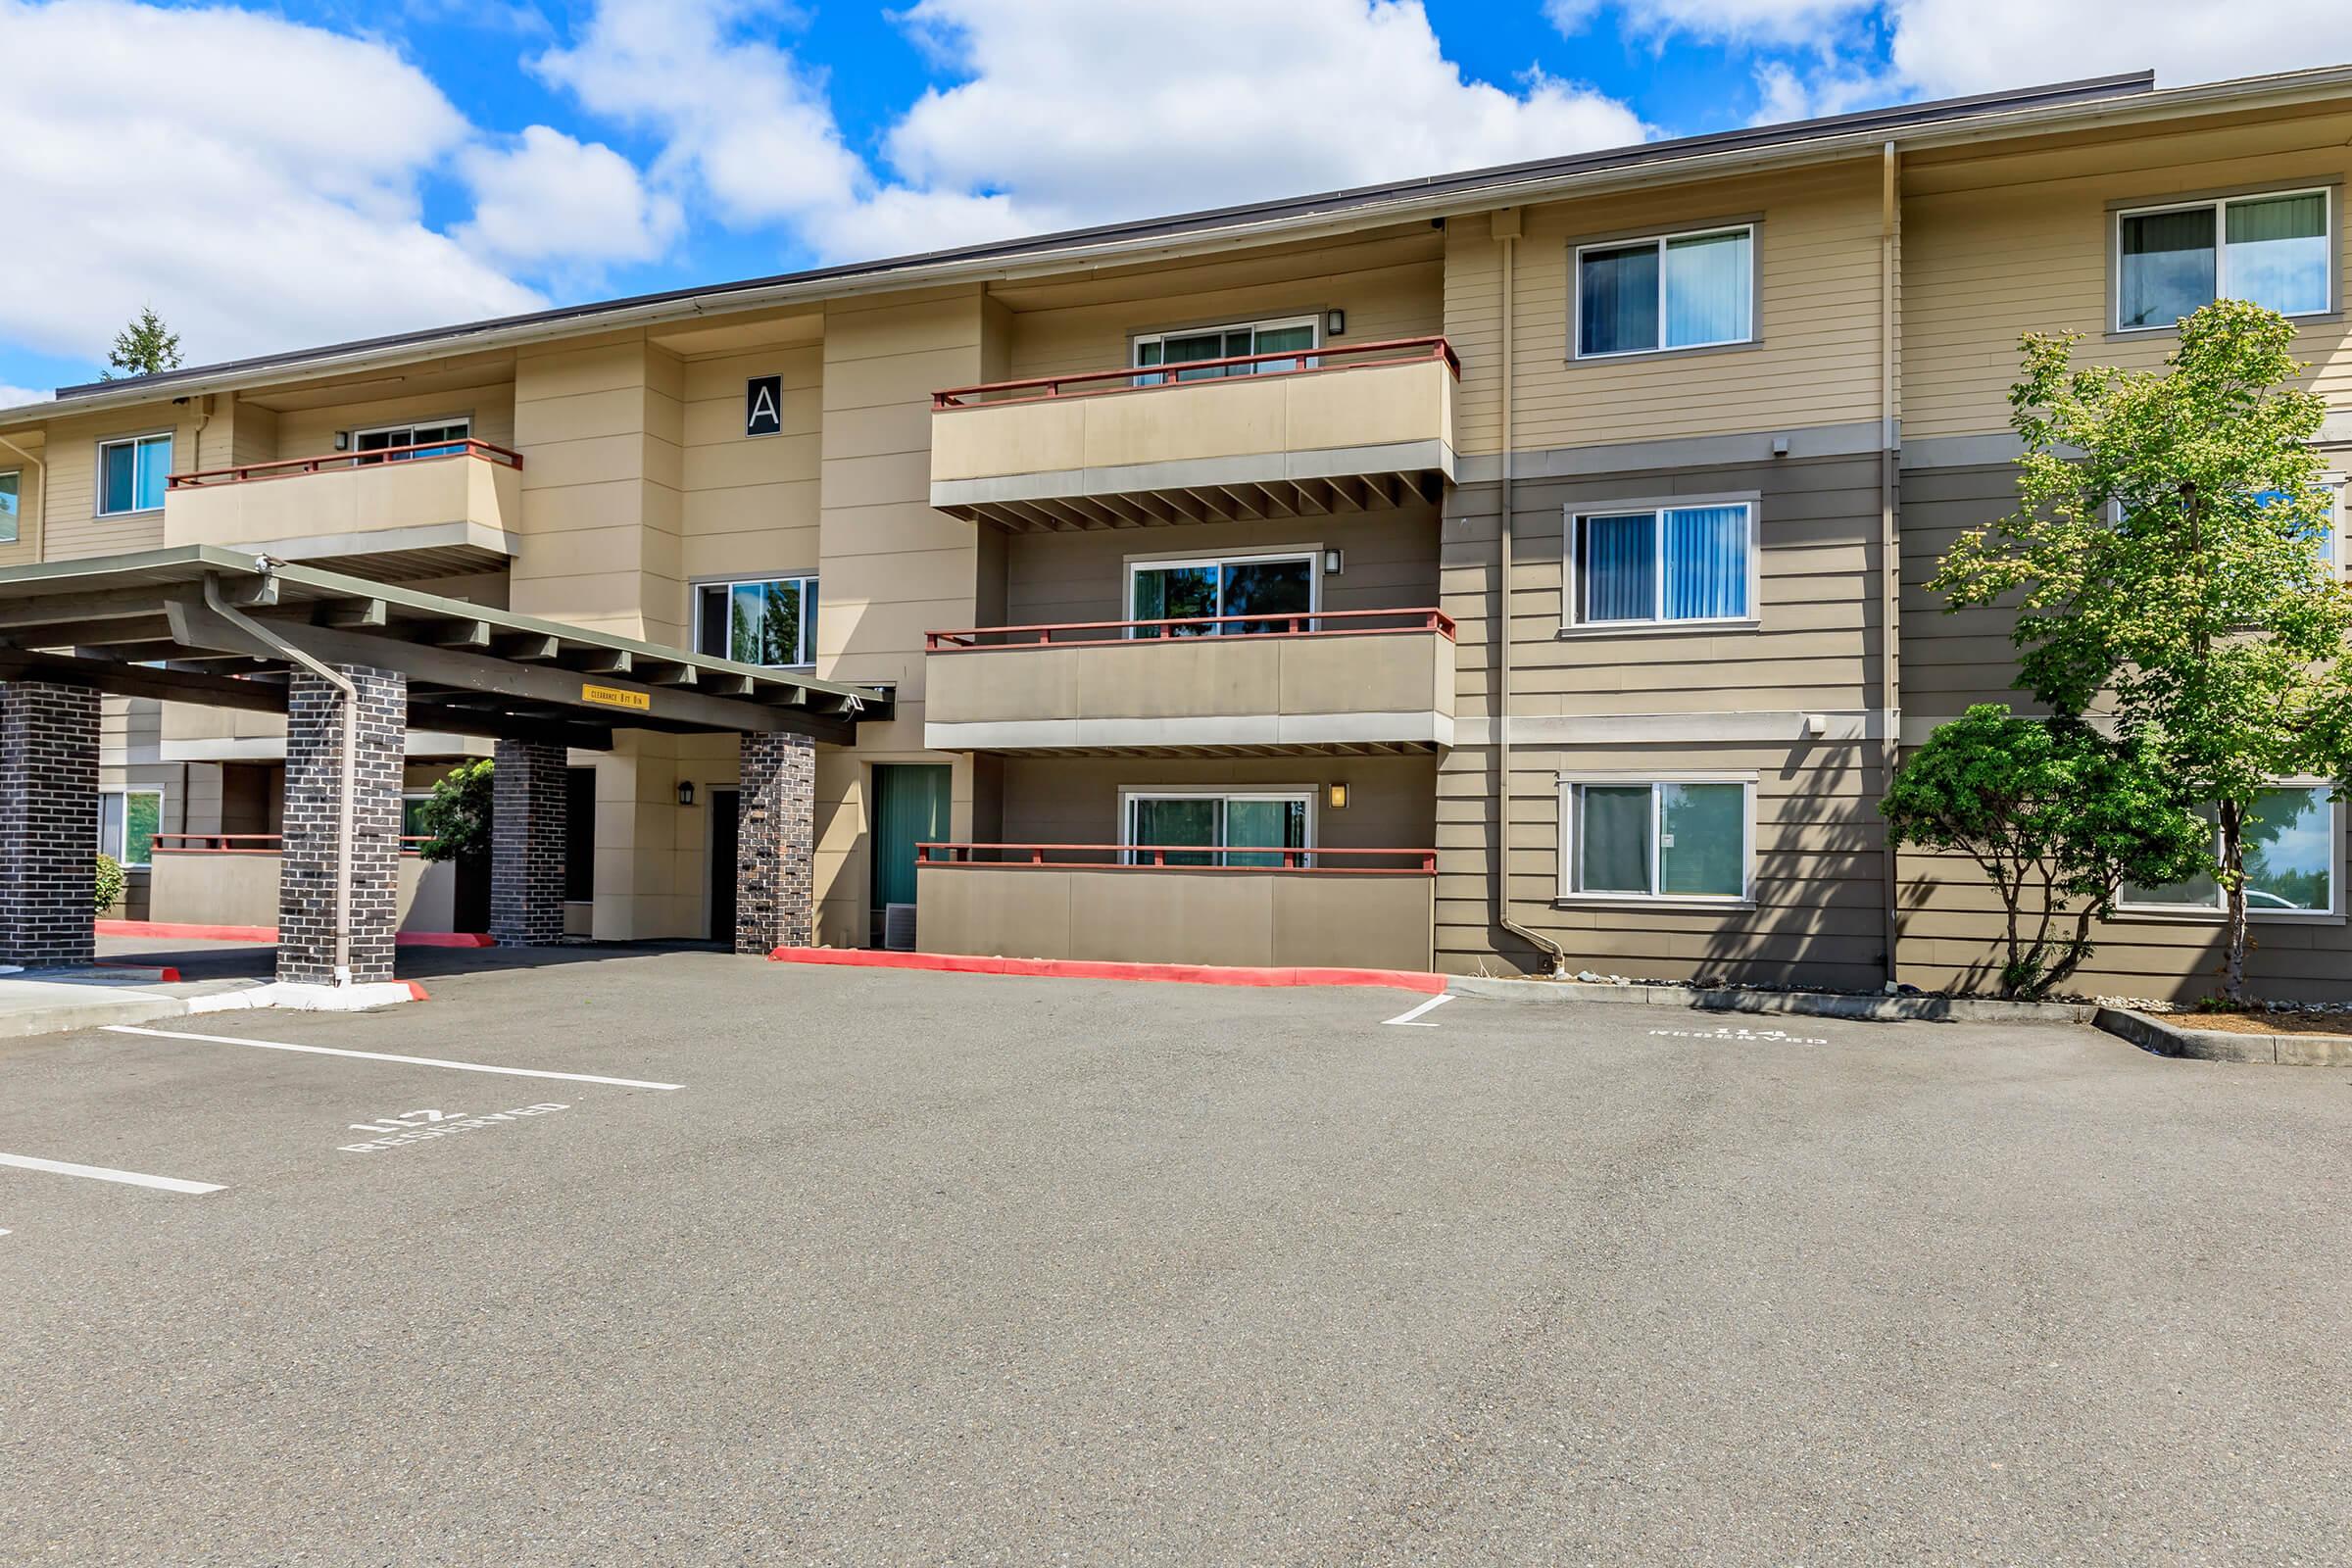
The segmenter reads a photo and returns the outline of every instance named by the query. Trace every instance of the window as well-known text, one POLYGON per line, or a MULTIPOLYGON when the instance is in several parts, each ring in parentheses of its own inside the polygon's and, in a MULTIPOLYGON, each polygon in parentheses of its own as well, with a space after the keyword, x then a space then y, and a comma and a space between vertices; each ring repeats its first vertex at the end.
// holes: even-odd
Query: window
POLYGON ((1576 356, 1584 358, 1714 346, 1753 341, 1753 226, 1742 227, 1586 246, 1577 251, 1576 356))
MULTIPOLYGON (((1140 621, 1244 615, 1299 616, 1314 611, 1319 574, 1317 554, 1288 554, 1130 563, 1129 618, 1140 621)), ((1130 635, 1139 638, 1277 632, 1308 624, 1285 619, 1250 619, 1173 627, 1142 626, 1130 628, 1130 635)))
MULTIPOLYGON (((1181 331, 1138 335, 1133 341, 1136 367, 1181 366, 1185 364, 1318 347, 1319 318, 1307 317, 1192 328, 1181 331)), ((1174 374, 1135 378, 1138 385, 1165 384, 1167 380, 1186 381, 1311 368, 1316 362, 1311 355, 1297 359, 1237 366, 1207 366, 1194 369, 1177 369, 1174 374)))
POLYGON ((813 666, 818 608, 817 578, 809 576, 702 584, 697 589, 697 651, 750 664, 775 666, 813 666))
MULTIPOLYGON (((1168 866, 1280 867, 1285 857, 1262 852, 1311 847, 1311 792, 1136 791, 1125 794, 1122 844, 1147 847, 1200 846, 1199 853, 1170 853, 1163 858, 1168 866)), ((1154 863, 1160 858, 1129 854, 1128 863, 1154 863)))
MULTIPOLYGON (((2339 855, 2332 791, 2328 785, 2297 783, 2263 791, 2257 798, 2243 832, 2243 861, 2246 878, 2246 903, 2250 914, 2337 913, 2334 885, 2339 855)), ((2163 888, 2126 887, 2118 902, 2124 908, 2178 912, 2222 912, 2228 905, 2217 876, 2210 871, 2163 888)), ((2216 826, 2215 857, 2220 856, 2220 834, 2216 826)))
POLYGON ((1566 599, 1570 626, 1590 626, 1744 620, 1754 615, 1757 544, 1755 504, 1740 503, 1571 514, 1572 544, 1566 599))
POLYGON ((150 863, 153 840, 160 826, 163 794, 156 790, 101 791, 98 851, 112 857, 124 867, 144 867, 150 863))
POLYGON ((1562 781, 1563 897, 1737 900, 1748 898, 1753 785, 1750 781, 1713 778, 1673 781, 1566 780, 1562 781))
POLYGON ((0 544, 15 543, 20 539, 21 470, 0 470, 0 544))
POLYGON ((2116 241, 2117 329, 2133 330, 2168 327, 2219 297, 2241 298, 2289 316, 2325 313, 2331 308, 2332 232, 2329 192, 2317 190, 2208 201, 2118 214, 2116 241))
POLYGON ((414 853, 417 846, 407 841, 420 839, 430 835, 424 820, 424 810, 433 798, 431 791, 404 793, 402 799, 400 835, 403 841, 401 848, 403 853, 414 853))
POLYGON ((100 444, 99 514, 106 515, 161 509, 172 460, 172 436, 167 433, 108 441, 100 444))
MULTIPOLYGON (((2314 543, 2317 560, 2330 574, 2337 573, 2344 564, 2341 553, 2344 530, 2342 524, 2346 478, 2342 474, 2324 477, 2319 486, 2324 502, 2324 519, 2317 527, 2303 533, 2314 543)), ((2257 503, 2266 508, 2288 497, 2285 491, 2266 491, 2256 497, 2257 503)), ((2120 505, 2110 508, 2114 516, 2121 516, 2120 505)))
POLYGON ((435 445, 444 442, 462 443, 470 437, 470 417, 455 417, 428 422, 380 427, 353 432, 353 445, 359 465, 367 465, 462 454, 464 445, 435 445), (384 453, 389 455, 369 458, 368 453, 384 453))

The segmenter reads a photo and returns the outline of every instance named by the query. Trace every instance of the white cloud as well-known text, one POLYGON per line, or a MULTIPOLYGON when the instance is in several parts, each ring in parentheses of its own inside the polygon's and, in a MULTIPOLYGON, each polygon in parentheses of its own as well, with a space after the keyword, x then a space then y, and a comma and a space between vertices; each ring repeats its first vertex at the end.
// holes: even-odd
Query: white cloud
POLYGON ((602 142, 585 144, 550 126, 532 124, 510 147, 475 146, 462 154, 458 165, 475 196, 474 218, 452 232, 462 246, 487 259, 510 264, 558 264, 566 267, 655 260, 666 250, 680 228, 681 213, 675 197, 649 191, 633 164, 602 142))
POLYGON ((1969 93, 2107 73, 2153 68, 2162 85, 2173 86, 2352 60, 2352 7, 2339 0, 2265 0, 2260 4, 2220 5, 2208 0, 2138 0, 2126 13, 2105 0, 1891 0, 1892 57, 1898 74, 1930 96, 1969 93))
POLYGON ((1662 38, 1679 34, 1709 41, 1790 46, 1820 43, 1841 21, 1869 8, 1868 0, 1545 0, 1544 15, 1560 32, 1571 35, 1583 29, 1603 9, 1615 9, 1632 34, 1662 38))
POLYGON ((53 400, 52 390, 0 384, 0 409, 9 409, 53 400))
POLYGON ((787 221, 826 259, 867 258, 1131 217, 1569 153, 1641 140, 1646 128, 1624 104, 1533 72, 1513 89, 1466 78, 1445 56, 1418 0, 919 0, 900 19, 957 83, 927 91, 885 135, 886 168, 873 170, 845 141, 816 76, 772 37, 791 14, 760 0, 606 0, 576 44, 541 56, 534 69, 597 113, 664 137, 656 179, 707 193, 722 220, 741 226, 787 221))
POLYGON ((0 179, 16 240, 0 249, 0 338, 50 353, 99 358, 126 319, 149 303, 180 333, 190 360, 207 361, 374 332, 531 309, 541 298, 420 222, 417 179, 468 137, 468 123, 424 75, 382 45, 234 9, 170 10, 113 0, 0 1, 0 58, 9 61, 9 86, 0 96, 0 179))

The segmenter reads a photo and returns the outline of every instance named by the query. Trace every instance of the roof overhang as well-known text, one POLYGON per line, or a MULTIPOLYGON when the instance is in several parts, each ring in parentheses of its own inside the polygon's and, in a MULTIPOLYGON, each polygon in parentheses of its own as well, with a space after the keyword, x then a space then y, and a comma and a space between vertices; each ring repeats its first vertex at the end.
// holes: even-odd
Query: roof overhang
POLYGON ((122 695, 282 713, 294 652, 329 664, 373 666, 405 675, 411 728, 604 749, 616 728, 676 733, 794 733, 836 744, 852 744, 858 722, 891 717, 892 689, 851 685, 749 665, 219 547, 186 547, 0 569, 0 678, 48 680, 122 695))

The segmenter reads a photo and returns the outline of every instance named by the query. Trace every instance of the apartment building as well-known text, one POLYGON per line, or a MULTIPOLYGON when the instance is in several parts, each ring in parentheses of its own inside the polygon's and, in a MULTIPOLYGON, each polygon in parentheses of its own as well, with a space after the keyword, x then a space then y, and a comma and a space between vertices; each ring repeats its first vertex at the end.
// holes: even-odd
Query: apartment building
MULTIPOLYGON (((2158 91, 2143 74, 1886 110, 584 307, 77 388, 0 418, 0 578, 8 567, 209 544, 759 668, 892 692, 888 715, 816 752, 813 937, 830 945, 1193 962, 1578 972, 1852 987, 1970 985, 1996 964, 1994 903, 1955 862, 1888 854, 1876 807, 1898 752, 1976 700, 2021 700, 2001 618, 1946 615, 1921 587, 1952 537, 2014 500, 2006 394, 2024 330, 2077 330, 2093 358, 2156 365, 2180 315, 2225 292, 2287 310, 2352 466, 2343 185, 2352 158, 2352 69, 2158 91)), ((265 924, 283 800, 284 721, 187 703, 108 700, 99 835, 135 866, 130 914, 265 924)), ((568 758, 567 929, 607 939, 726 937, 735 925, 738 755, 728 736, 622 731, 568 758)), ((2283 995, 2352 997, 2343 813, 2322 780, 2284 780, 2255 897, 2258 983, 2283 995)), ((2145 890, 2107 932, 2087 983, 2148 996, 2208 990, 2221 920, 2211 887, 2145 890)), ((457 868, 405 864, 406 923, 468 929, 485 895, 457 868)), ((488 743, 410 722, 404 783, 412 794, 488 743)))

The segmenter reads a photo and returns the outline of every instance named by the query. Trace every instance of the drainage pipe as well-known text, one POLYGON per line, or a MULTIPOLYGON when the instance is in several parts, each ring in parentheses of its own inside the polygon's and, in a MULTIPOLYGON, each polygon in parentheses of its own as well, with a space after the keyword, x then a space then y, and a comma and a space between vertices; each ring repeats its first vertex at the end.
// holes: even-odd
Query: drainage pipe
POLYGON ((354 682, 342 672, 278 637, 262 623, 230 606, 220 597, 217 575, 208 572, 204 579, 204 599, 209 610, 287 660, 334 686, 341 697, 342 747, 338 819, 339 851, 336 875, 333 984, 338 987, 350 986, 351 912, 357 794, 358 694, 354 682))
POLYGON ((1520 211, 1515 208, 1497 212, 1490 219, 1500 249, 1500 351, 1498 579, 1495 618, 1488 633, 1497 653, 1490 722, 1497 756, 1497 862, 1494 888, 1494 916, 1500 929, 1523 940, 1549 956, 1554 976, 1567 972, 1566 951, 1555 941, 1515 921, 1510 914, 1512 762, 1510 716, 1512 685, 1511 613, 1514 525, 1515 250, 1520 231, 1520 211))

